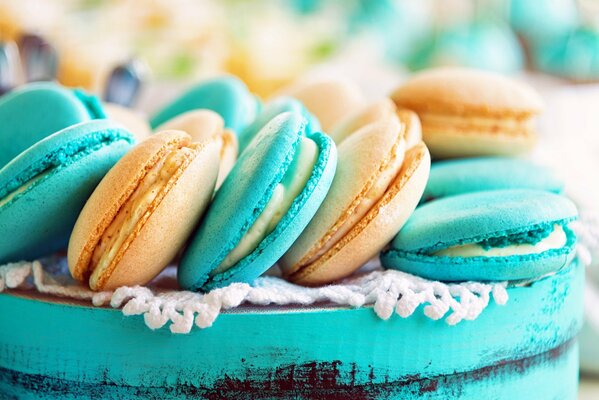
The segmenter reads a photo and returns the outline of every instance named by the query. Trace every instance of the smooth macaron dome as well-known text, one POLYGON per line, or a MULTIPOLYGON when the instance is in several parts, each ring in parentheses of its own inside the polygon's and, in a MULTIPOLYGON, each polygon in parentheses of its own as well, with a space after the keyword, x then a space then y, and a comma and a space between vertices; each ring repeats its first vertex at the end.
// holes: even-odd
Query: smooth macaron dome
POLYGON ((152 130, 146 117, 140 112, 115 103, 103 103, 103 108, 107 118, 117 122, 121 124, 133 134, 138 142, 143 140, 152 134, 152 130))
POLYGON ((481 157, 477 158, 442 160, 432 164, 429 179, 422 200, 426 201, 471 192, 501 189, 534 189, 543 190, 554 193, 561 193, 565 184, 548 168, 524 159, 504 157, 481 157))
POLYGON ((105 117, 100 101, 96 98, 81 91, 68 89, 54 83, 45 82, 27 84, 1 97, 0 103, 0 169, 23 151, 47 136, 67 127, 87 120, 105 117))
POLYGON ((315 80, 295 83, 284 89, 278 94, 281 95, 292 97, 300 101, 318 120, 324 132, 329 132, 333 130, 334 125, 363 106, 365 101, 362 93, 358 87, 350 81, 340 80, 315 80))
POLYGON ((264 126, 274 118, 280 114, 286 112, 292 112, 302 114, 307 120, 307 124, 305 130, 305 134, 309 135, 310 133, 321 131, 320 123, 303 105, 300 101, 286 96, 281 96, 269 101, 264 106, 257 118, 239 134, 239 148, 241 152, 248 146, 251 141, 264 126))
POLYGON ((252 94, 241 80, 232 76, 224 76, 203 81, 192 87, 179 97, 163 108, 150 119, 151 127, 155 128, 182 113, 198 109, 209 109, 219 114, 225 122, 225 127, 238 134, 255 119, 261 107, 260 101, 252 94))
POLYGON ((305 136, 306 119, 300 114, 288 112, 276 117, 267 124, 244 151, 216 194, 210 208, 184 253, 178 272, 178 281, 184 289, 207 290, 234 282, 251 282, 274 264, 300 234, 313 216, 323 200, 333 180, 337 158, 336 149, 332 140, 320 132, 305 136))
POLYGON ((191 136, 193 141, 202 143, 208 141, 215 140, 219 146, 220 160, 219 175, 217 180, 216 187, 218 189, 232 168, 237 158, 238 152, 238 140, 236 135, 230 130, 224 128, 224 121, 220 115, 213 111, 209 110, 192 110, 179 115, 168 121, 156 128, 156 131, 171 130, 180 130, 185 132, 191 136))
POLYGON ((384 251, 380 257, 384 267, 401 270, 431 279, 445 281, 496 281, 533 279, 558 270, 567 265, 574 255, 576 238, 568 224, 577 217, 577 210, 573 203, 565 197, 545 191, 525 189, 487 191, 463 194, 432 201, 418 208, 393 241, 390 248, 384 251))
POLYGON ((0 242, 0 263, 34 259, 66 248, 69 236, 77 218, 87 199, 108 170, 130 149, 134 141, 133 136, 119 125, 107 120, 92 120, 68 127, 43 139, 23 152, 0 170, 0 230, 5 236, 0 242))
POLYGON ((391 94, 393 100, 400 108, 407 108, 416 112, 420 118, 422 124, 423 138, 435 158, 495 155, 513 155, 523 153, 531 149, 536 142, 536 134, 535 119, 542 109, 542 102, 538 94, 530 87, 522 83, 494 73, 464 68, 449 67, 433 69, 416 74, 391 94))
POLYGON ((420 200, 429 173, 430 159, 426 146, 422 143, 405 152, 404 126, 395 115, 387 119, 367 125, 351 135, 338 146, 339 158, 334 181, 325 200, 304 232, 282 258, 279 263, 286 278, 299 284, 310 285, 324 284, 348 276, 377 254, 399 231, 420 200))
POLYGON ((140 143, 120 160, 108 173, 96 188, 78 217, 69 242, 68 251, 68 263, 71 274, 77 280, 87 282, 92 290, 108 290, 123 286, 140 285, 148 282, 167 266, 181 249, 210 201, 217 177, 219 160, 218 147, 215 142, 193 143, 190 136, 180 131, 165 131, 154 135, 140 143))
POLYGON ((330 134, 336 144, 339 144, 353 133, 359 131, 360 128, 374 122, 388 118, 393 115, 397 115, 406 126, 404 135, 406 142, 406 148, 409 149, 422 141, 421 127, 418 116, 415 112, 405 109, 398 109, 390 98, 382 98, 363 107, 357 111, 349 115, 334 126, 330 134))

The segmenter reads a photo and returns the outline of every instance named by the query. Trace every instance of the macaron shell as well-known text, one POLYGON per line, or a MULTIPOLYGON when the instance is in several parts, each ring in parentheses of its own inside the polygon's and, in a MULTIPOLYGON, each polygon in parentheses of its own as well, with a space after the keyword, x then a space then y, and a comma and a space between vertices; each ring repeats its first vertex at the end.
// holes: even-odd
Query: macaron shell
POLYGON ((385 194, 360 222, 355 226, 331 249, 312 264, 289 276, 292 281, 304 285, 322 285, 346 277, 355 271, 379 253, 404 225, 418 204, 426 183, 430 167, 430 156, 425 145, 422 143, 407 151, 402 169, 395 180, 385 194))
POLYGON ((471 192, 500 189, 536 189, 559 193, 563 190, 564 184, 551 170, 526 160, 500 157, 478 158, 440 161, 433 164, 428 182, 423 197, 423 201, 471 192))
POLYGON ((140 113, 117 104, 108 103, 104 103, 103 106, 107 118, 115 121, 121 124, 129 130, 134 136, 138 142, 143 140, 151 135, 152 133, 149 123, 145 117, 140 113))
POLYGON ((336 144, 339 144, 354 132, 371 123, 388 118, 396 113, 397 108, 391 99, 387 98, 383 98, 379 100, 369 104, 352 114, 347 116, 337 123, 334 126, 329 135, 332 137, 336 144))
POLYGON ((313 172, 302 193, 297 197, 289 210, 276 227, 268 236, 264 238, 257 248, 249 255, 232 268, 214 277, 204 286, 204 290, 210 290, 217 287, 223 287, 235 282, 251 282, 260 275, 280 258, 285 250, 289 248, 306 227, 314 216, 325 198, 334 178, 337 161, 337 152, 333 140, 321 133, 315 133, 309 136, 317 143, 320 153, 313 172))
POLYGON ((37 162, 50 152, 77 140, 104 129, 112 130, 121 137, 83 156, 64 160, 65 164, 39 181, 13 200, 0 208, 0 232, 10 232, 10 239, 0 241, 0 263, 24 260, 30 260, 53 253, 66 247, 70 233, 80 212, 89 196, 106 173, 131 147, 133 137, 121 128, 105 121, 90 121, 66 129, 53 135, 33 146, 0 171, 0 183, 5 186, 13 179, 16 171, 22 171, 37 162))
POLYGON ((167 121, 156 128, 156 131, 173 130, 180 130, 185 132, 191 136, 194 142, 201 142, 209 140, 218 135, 224 130, 224 121, 220 115, 213 111, 204 109, 205 110, 194 110, 183 113, 167 121))
POLYGON ((218 144, 213 141, 207 144, 185 170, 168 193, 157 206, 129 244, 115 268, 106 279, 101 290, 108 290, 123 286, 128 286, 147 283, 157 275, 167 264, 173 260, 192 232, 211 200, 218 171, 218 144))
POLYGON ((445 67, 427 70, 416 74, 392 93, 391 97, 398 106, 407 108, 415 111, 419 114, 424 112, 468 114, 502 116, 527 115, 539 113, 543 106, 543 102, 537 93, 527 85, 501 75, 480 70, 456 67, 445 67))
MULTIPOLYGON (((230 251, 234 248, 262 211, 270 198, 275 187, 281 180, 294 155, 295 148, 301 137, 306 121, 301 115, 294 113, 284 113, 269 122, 261 131, 256 138, 242 154, 221 187, 217 192, 205 217, 191 241, 182 259, 178 272, 178 280, 182 287, 187 289, 198 290, 209 280, 209 273, 215 269, 230 251)), ((272 265, 261 265, 261 270, 255 272, 255 278, 268 268, 272 265)))
POLYGON ((523 132, 519 135, 515 135, 508 133, 496 132, 481 130, 466 130, 459 128, 453 128, 450 121, 442 129, 434 130, 423 126, 423 138, 434 158, 470 157, 491 156, 513 156, 523 154, 530 151, 537 142, 537 138, 535 134, 531 132, 523 132))
POLYGON ((171 131, 166 134, 155 134, 139 144, 122 158, 106 175, 95 189, 83 208, 73 230, 68 247, 68 263, 71 274, 75 279, 83 280, 88 272, 87 268, 96 245, 102 234, 114 219, 122 205, 127 201, 145 175, 170 149, 178 147, 182 143, 189 143, 190 139, 188 135, 179 131, 171 131))
POLYGON ((93 97, 85 95, 81 92, 76 92, 53 83, 32 83, 24 86, 0 98, 0 125, 2 129, 0 136, 0 169, 20 153, 47 136, 74 124, 96 118, 103 118, 103 113, 99 101, 93 97))
POLYGON ((283 94, 293 97, 301 101, 304 105, 319 121, 324 132, 330 132, 338 122, 350 115, 361 107, 364 103, 363 95, 357 86, 350 82, 338 80, 333 80, 329 81, 300 82, 282 91, 283 94))
POLYGON ((503 236, 506 232, 523 231, 537 225, 576 218, 577 210, 573 203, 565 197, 544 191, 523 189, 500 190, 471 193, 448 197, 427 203, 417 209, 409 221, 392 243, 394 248, 405 251, 419 251, 425 249, 438 249, 458 244, 481 240, 485 238, 503 236))
POLYGON ((264 126, 274 118, 284 112, 293 112, 304 116, 308 122, 305 129, 306 134, 319 131, 321 128, 319 122, 313 115, 309 113, 300 101, 287 96, 280 96, 268 102, 254 121, 239 134, 239 147, 241 152, 244 149, 264 126))
POLYGON ((158 112, 151 120, 151 126, 155 128, 169 120, 185 112, 198 109, 208 109, 216 112, 224 119, 225 127, 232 130, 237 134, 249 124, 256 116, 260 108, 259 100, 251 94, 245 84, 240 80, 231 76, 226 76, 203 81, 191 88, 177 99, 158 112))
POLYGON ((373 185, 380 173, 380 169, 385 161, 385 157, 390 157, 396 147, 402 132, 401 126, 398 119, 394 116, 388 120, 368 125, 352 135, 338 147, 338 162, 334 180, 325 200, 308 226, 299 238, 280 260, 280 264, 285 273, 293 273, 302 259, 319 249, 330 235, 333 228, 338 227, 351 215, 347 211, 356 207, 373 185))
POLYGON ((218 138, 220 148, 220 163, 219 176, 217 180, 216 188, 219 188, 226 177, 232 168, 237 158, 238 152, 238 142, 237 137, 234 132, 224 128, 224 121, 218 114, 210 110, 194 110, 182 114, 174 118, 159 126, 156 130, 180 130, 185 132, 191 136, 193 141, 202 143, 208 141, 218 138))
POLYGON ((405 132, 406 148, 409 149, 421 143, 422 141, 422 129, 420 120, 418 116, 415 112, 407 109, 397 109, 397 114, 401 121, 406 125, 405 132))

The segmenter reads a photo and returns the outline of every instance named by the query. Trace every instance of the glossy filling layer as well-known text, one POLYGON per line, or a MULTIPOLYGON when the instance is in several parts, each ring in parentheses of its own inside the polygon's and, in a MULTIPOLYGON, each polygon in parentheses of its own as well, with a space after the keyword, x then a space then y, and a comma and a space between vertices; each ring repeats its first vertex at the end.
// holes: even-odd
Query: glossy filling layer
POLYGON ((534 119, 530 116, 517 118, 515 117, 504 117, 500 118, 494 117, 480 117, 457 115, 430 113, 424 113, 420 116, 423 127, 428 129, 443 130, 459 128, 469 131, 473 130, 489 132, 506 133, 517 135, 526 134, 534 130, 534 119))
POLYGON ((241 239, 237 245, 211 274, 212 275, 226 271, 252 252, 267 235, 273 231, 280 220, 287 213, 296 197, 300 194, 308 182, 318 158, 319 152, 317 144, 307 137, 302 137, 295 153, 294 158, 280 183, 275 187, 272 195, 262 212, 241 239))
POLYGON ((53 169, 50 169, 35 176, 10 193, 0 201, 0 207, 1 207, 10 202, 14 198, 18 195, 24 192, 46 176, 53 172, 53 169))
POLYGON ((432 253, 433 256, 456 257, 468 258, 475 257, 505 257, 519 255, 538 254, 549 250, 563 248, 567 242, 567 237, 566 233, 561 225, 555 223, 552 230, 544 237, 533 243, 532 241, 521 241, 511 244, 503 242, 498 242, 496 246, 490 246, 488 242, 471 243, 449 247, 432 253))
POLYGON ((152 212, 148 209, 176 172, 189 158, 193 157, 196 152, 193 148, 184 147, 170 152, 152 167, 127 201, 123 205, 114 219, 102 235, 94 250, 90 265, 92 272, 89 285, 94 289, 94 284, 113 261, 117 253, 125 242, 134 232, 138 223, 146 213, 152 212))
POLYGON ((384 195, 391 184, 395 179, 399 173, 403 164, 405 153, 405 140, 401 139, 392 157, 376 179, 372 186, 362 198, 356 207, 350 211, 346 219, 330 237, 304 265, 308 265, 315 261, 327 252, 349 232, 370 210, 384 195))

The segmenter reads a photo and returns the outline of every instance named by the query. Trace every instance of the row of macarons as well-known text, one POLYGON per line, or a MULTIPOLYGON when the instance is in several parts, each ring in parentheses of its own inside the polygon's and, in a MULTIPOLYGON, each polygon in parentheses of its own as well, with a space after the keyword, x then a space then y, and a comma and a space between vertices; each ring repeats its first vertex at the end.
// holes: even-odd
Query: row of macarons
POLYGON ((561 192, 561 184, 548 171, 522 160, 501 158, 435 162, 429 180, 430 156, 422 136, 435 157, 456 156, 514 155, 530 149, 535 139, 533 119, 540 109, 540 99, 530 88, 499 76, 468 70, 442 69, 419 74, 384 99, 367 105, 355 87, 338 82, 299 83, 263 106, 238 80, 228 77, 202 82, 162 109, 151 120, 149 124, 126 110, 100 104, 95 98, 48 84, 24 88, 0 99, 0 121, 9 128, 0 137, 19 156, 4 155, 0 177, 0 263, 35 258, 68 247, 68 263, 73 276, 97 290, 147 283, 174 259, 179 259, 178 279, 184 289, 207 290, 234 282, 250 282, 277 262, 288 279, 304 285, 325 284, 350 275, 382 250, 383 265, 442 280, 507 280, 532 278, 562 268, 572 256, 575 238, 567 225, 577 214, 570 200, 550 192, 561 192), (104 109, 123 124, 97 118, 105 116, 104 109), (488 189, 505 190, 461 194, 488 189))

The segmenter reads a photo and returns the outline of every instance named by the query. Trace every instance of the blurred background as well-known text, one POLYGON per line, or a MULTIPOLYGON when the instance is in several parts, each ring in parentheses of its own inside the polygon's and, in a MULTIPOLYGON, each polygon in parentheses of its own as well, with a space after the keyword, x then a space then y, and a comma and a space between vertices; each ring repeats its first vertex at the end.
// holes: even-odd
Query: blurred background
MULTIPOLYGON (((540 120, 541 145, 532 158, 556 168, 567 183, 567 191, 579 204, 581 215, 596 230, 586 237, 591 252, 599 253, 599 211, 599 47, 599 0, 258 0, 252 1, 230 0, 0 0, 0 95, 27 81, 55 79, 68 86, 86 88, 107 100, 150 112, 174 97, 190 82, 225 73, 237 75, 260 97, 266 98, 283 86, 301 77, 330 76, 354 79, 370 99, 385 95, 414 71, 438 65, 462 65, 497 71, 527 81, 540 91, 546 102, 545 112, 540 120)), ((587 325, 582 336, 582 363, 586 373, 599 371, 599 268, 596 264, 588 270, 587 325)), ((582 384, 581 398, 599 398, 599 384, 588 380, 582 384)))

